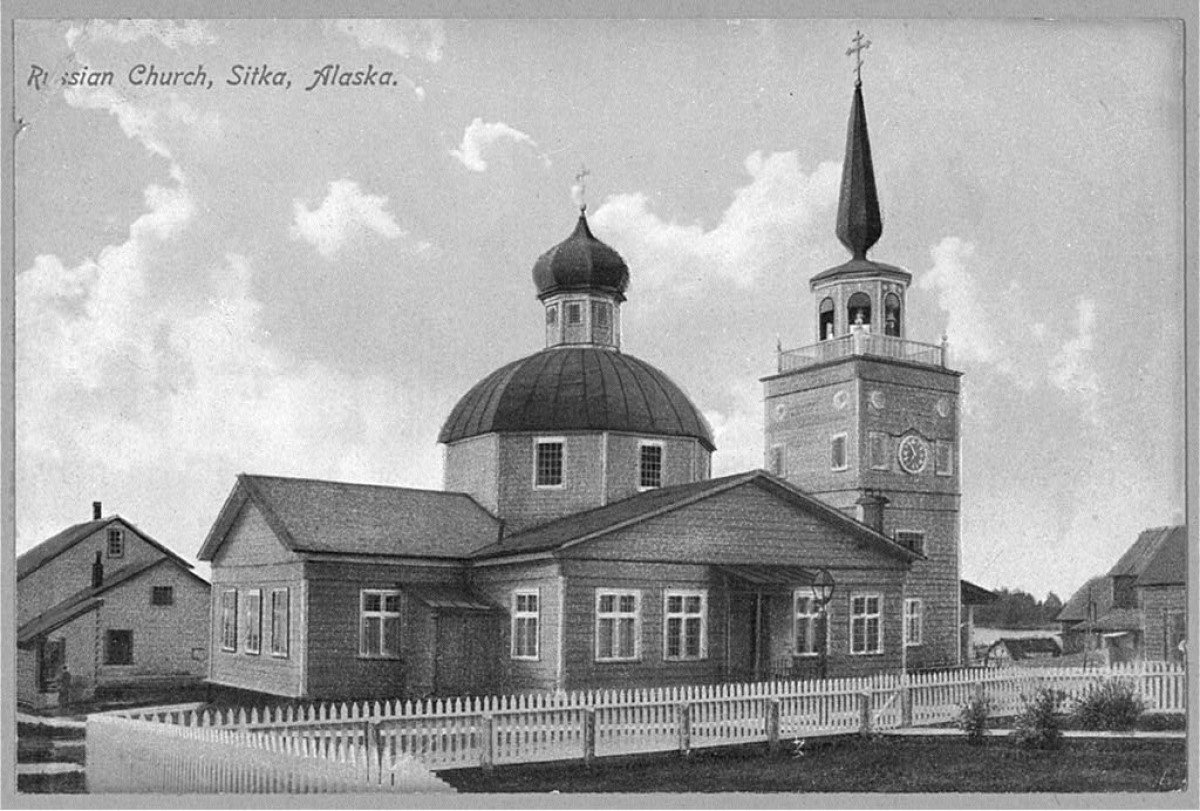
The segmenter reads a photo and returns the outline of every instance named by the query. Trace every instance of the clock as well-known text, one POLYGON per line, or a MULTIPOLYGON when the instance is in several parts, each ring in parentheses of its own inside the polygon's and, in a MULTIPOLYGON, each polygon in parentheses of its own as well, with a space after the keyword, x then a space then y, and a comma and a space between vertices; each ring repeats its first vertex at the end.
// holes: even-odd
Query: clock
POLYGON ((899 443, 897 453, 899 463, 902 469, 911 474, 920 473, 926 466, 929 454, 927 445, 921 438, 915 435, 908 435, 899 443))

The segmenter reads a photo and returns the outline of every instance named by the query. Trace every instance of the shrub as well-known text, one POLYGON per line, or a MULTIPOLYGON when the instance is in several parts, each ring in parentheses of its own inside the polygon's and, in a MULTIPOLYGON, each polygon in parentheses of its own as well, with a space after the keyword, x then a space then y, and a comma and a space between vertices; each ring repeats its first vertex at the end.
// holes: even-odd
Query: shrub
POLYGON ((1035 749, 1056 749, 1060 744, 1063 736, 1062 729, 1062 720, 1059 714, 1059 708, 1065 696, 1061 691, 1042 687, 1032 698, 1023 696, 1024 707, 1017 719, 1012 736, 1021 747, 1035 749))
POLYGON ((974 745, 981 745, 988 730, 988 722, 992 709, 991 699, 980 694, 976 694, 962 705, 957 721, 958 728, 965 733, 969 744, 974 745))
POLYGON ((1092 685, 1082 697, 1076 700, 1073 714, 1083 728, 1090 730, 1128 730, 1134 728, 1139 717, 1145 709, 1145 705, 1133 684, 1127 681, 1111 680, 1098 685, 1092 685))

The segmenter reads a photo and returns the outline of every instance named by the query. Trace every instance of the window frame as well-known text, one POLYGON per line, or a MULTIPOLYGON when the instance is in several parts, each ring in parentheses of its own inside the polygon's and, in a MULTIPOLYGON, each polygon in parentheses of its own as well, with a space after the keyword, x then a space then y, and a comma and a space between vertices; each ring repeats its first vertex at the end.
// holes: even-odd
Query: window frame
POLYGON ((638 492, 656 489, 661 489, 664 485, 665 459, 665 443, 660 440, 638 440, 638 492), (645 456, 646 449, 657 448, 659 452, 657 476, 658 484, 645 484, 647 467, 645 456))
POLYGON ((926 534, 924 530, 920 530, 903 528, 898 528, 893 531, 893 539, 897 544, 918 554, 924 556, 926 547, 926 534), (914 539, 919 540, 919 544, 911 544, 902 539, 902 536, 909 536, 914 539))
POLYGON ((107 530, 106 541, 106 557, 111 558, 120 558, 124 557, 125 545, 124 531, 118 527, 111 527, 107 530))
MULTIPOLYGON (((812 594, 811 587, 796 588, 793 593, 792 626, 792 634, 791 645, 794 657, 813 657, 820 656, 822 652, 814 642, 811 646, 811 650, 800 650, 797 643, 801 617, 804 617, 808 628, 807 639, 815 640, 815 633, 820 624, 821 610, 812 594), (807 613, 801 614, 798 609, 798 603, 802 600, 807 601, 811 610, 807 613)), ((825 616, 825 643, 823 653, 828 654, 831 649, 830 639, 832 635, 830 632, 832 612, 832 603, 826 605, 824 612, 825 616)))
POLYGON ((918 646, 923 644, 923 598, 911 598, 905 598, 904 607, 904 643, 906 647, 918 646), (911 632, 915 620, 915 635, 911 632))
POLYGON ((786 478, 787 468, 787 445, 782 443, 771 445, 770 452, 768 461, 769 465, 769 470, 772 474, 781 478, 786 478))
POLYGON ((247 589, 244 604, 245 617, 243 651, 246 655, 260 655, 262 651, 262 589, 258 588, 247 589))
POLYGON ((572 299, 564 302, 563 324, 564 328, 569 326, 578 327, 586 327, 584 313, 586 300, 580 299, 572 299), (572 321, 572 313, 575 313, 577 317, 572 321))
POLYGON ((851 655, 878 655, 884 653, 883 594, 876 592, 855 592, 850 595, 850 640, 849 649, 851 655), (855 628, 858 623, 863 623, 863 649, 858 649, 855 628), (875 626, 876 630, 874 636, 875 647, 869 647, 867 632, 870 627, 871 620, 875 620, 875 626), (870 600, 876 600, 876 611, 872 612, 868 610, 870 600), (857 600, 863 600, 863 611, 859 612, 855 604, 857 600))
POLYGON ((565 488, 566 482, 567 445, 566 438, 561 436, 556 437, 547 436, 543 437, 535 437, 533 441, 533 489, 538 490, 560 490, 565 488), (559 453, 558 466, 559 480, 557 484, 544 484, 540 482, 541 477, 540 448, 544 445, 555 445, 559 445, 559 453))
POLYGON ((359 592, 358 649, 358 658, 364 659, 395 660, 401 657, 403 626, 402 619, 403 611, 402 592, 396 588, 361 588, 359 592), (378 651, 365 651, 366 634, 364 633, 367 619, 378 619, 380 623, 378 640, 380 645, 378 651), (386 652, 387 623, 390 619, 396 623, 396 649, 394 653, 386 652), (380 608, 376 610, 369 610, 365 607, 366 599, 370 595, 380 596, 380 608), (395 610, 386 609, 388 597, 395 597, 397 601, 395 610))
POLYGON ((641 615, 642 601, 642 590, 636 589, 597 588, 595 593, 593 630, 594 634, 594 661, 598 663, 628 662, 641 660, 642 647, 641 642, 642 619, 641 615), (621 620, 632 619, 632 655, 622 657, 619 653, 621 620), (613 640, 613 653, 609 656, 601 656, 600 644, 601 640, 601 622, 607 619, 614 623, 613 640), (600 610, 602 598, 609 596, 613 597, 615 610, 602 615, 600 610), (634 597, 634 607, 632 611, 620 611, 621 597, 634 597))
POLYGON ((708 590, 692 588, 666 588, 663 593, 662 652, 663 660, 667 662, 685 662, 702 661, 708 659, 708 590), (689 619, 699 619, 699 633, 698 652, 693 656, 686 651, 687 637, 687 625, 689 619), (669 654, 671 638, 669 621, 673 618, 680 619, 679 653, 675 655, 669 654), (700 605, 698 614, 687 611, 687 598, 699 597, 700 605), (681 612, 672 612, 668 609, 671 597, 681 598, 681 612))
POLYGON ((151 585, 150 604, 156 607, 170 607, 174 605, 174 589, 173 585, 151 585), (165 595, 165 600, 160 599, 160 595, 165 595))
POLYGON ((540 661, 540 635, 541 631, 540 612, 541 608, 540 589, 536 588, 521 588, 513 591, 511 595, 510 630, 510 658, 519 661, 540 661), (518 651, 518 639, 530 639, 528 635, 520 636, 518 630, 522 624, 522 620, 527 624, 532 621, 533 632, 532 637, 533 648, 532 653, 518 651), (532 610, 520 608, 521 598, 534 598, 535 606, 532 610))
POLYGON ((238 652, 238 589, 224 589, 221 593, 221 650, 227 652, 238 652))
POLYGON ((103 665, 108 666, 126 667, 134 665, 134 635, 132 629, 106 629, 105 635, 104 656, 103 665), (114 637, 119 634, 127 635, 128 644, 126 652, 128 661, 113 661, 114 647, 114 637))
POLYGON ((290 651, 290 588, 284 587, 282 588, 271 588, 270 593, 271 601, 270 608, 271 612, 270 627, 269 652, 271 656, 279 658, 288 658, 290 651), (282 634, 279 625, 279 604, 276 598, 282 595, 282 634), (279 644, 282 639, 282 645, 279 644))
POLYGON ((870 470, 883 471, 890 471, 891 450, 889 441, 890 437, 886 432, 878 431, 871 431, 868 435, 868 458, 870 470), (875 455, 878 448, 879 456, 875 455))
POLYGON ((949 477, 954 475, 954 446, 952 442, 941 440, 935 440, 933 444, 934 466, 934 471, 937 476, 949 477), (943 452, 945 456, 943 461, 943 452))
POLYGON ((848 431, 831 435, 831 455, 830 457, 831 471, 841 472, 849 469, 849 452, 848 431), (839 441, 841 445, 841 462, 840 467, 836 462, 836 454, 835 450, 838 446, 839 441))

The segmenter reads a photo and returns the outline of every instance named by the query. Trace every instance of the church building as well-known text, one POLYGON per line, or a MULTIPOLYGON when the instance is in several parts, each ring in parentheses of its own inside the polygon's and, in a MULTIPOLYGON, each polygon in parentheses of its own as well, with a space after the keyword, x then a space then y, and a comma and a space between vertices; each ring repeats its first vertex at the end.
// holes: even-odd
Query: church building
POLYGON ((668 375, 625 350, 620 326, 631 271, 618 253, 591 233, 583 204, 573 233, 534 262, 533 281, 544 310, 545 347, 486 376, 463 396, 445 420, 438 440, 445 445, 444 488, 439 491, 241 474, 198 555, 212 565, 210 684, 288 697, 341 699, 658 685, 853 675, 958 665, 960 661, 958 373, 945 367, 945 347, 908 340, 905 301, 909 272, 866 258, 882 231, 860 82, 855 84, 836 230, 852 258, 811 278, 820 325, 812 347, 778 353, 776 371, 765 379, 765 469, 712 479, 713 435, 700 410, 668 375))

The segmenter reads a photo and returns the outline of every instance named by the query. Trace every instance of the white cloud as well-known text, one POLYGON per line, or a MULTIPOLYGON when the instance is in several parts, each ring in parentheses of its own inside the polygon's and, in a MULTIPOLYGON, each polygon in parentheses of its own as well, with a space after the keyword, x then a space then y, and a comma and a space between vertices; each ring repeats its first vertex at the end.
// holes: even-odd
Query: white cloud
MULTIPOLYGON (((388 197, 363 193, 356 181, 342 179, 329 183, 329 193, 316 209, 310 210, 304 202, 298 199, 293 202, 294 222, 290 230, 291 237, 312 244, 321 255, 328 259, 334 258, 352 235, 371 232, 385 239, 399 239, 406 233, 397 225, 392 215, 386 209, 388 197)), ((429 244, 421 242, 410 248, 417 253, 428 250, 429 244)))
POLYGON ((403 57, 407 57, 414 52, 429 63, 441 61, 445 40, 445 32, 441 20, 421 20, 417 21, 366 19, 346 19, 335 22, 336 31, 354 37, 363 49, 381 48, 403 57))
POLYGON ((1076 304, 1075 335, 1063 343, 1057 354, 1049 362, 1049 379, 1054 386, 1083 402, 1086 416, 1093 424, 1097 424, 1099 417, 1097 409, 1100 390, 1097 373, 1092 363, 1096 317, 1095 312, 1095 303, 1091 298, 1080 297, 1076 304))
POLYGON ((793 152, 764 154, 755 151, 744 162, 752 181, 738 190, 715 228, 706 231, 700 224, 685 225, 665 221, 650 210, 645 193, 622 194, 610 197, 592 214, 592 222, 638 271, 639 282, 653 288, 670 283, 697 283, 717 276, 743 286, 751 285, 765 269, 794 261, 807 243, 812 244, 812 227, 819 221, 824 228, 823 214, 837 201, 841 167, 835 163, 821 163, 812 173, 805 173, 793 152))
POLYGON ((208 30, 204 22, 197 20, 180 21, 148 19, 125 19, 114 22, 103 20, 90 20, 83 27, 71 26, 65 35, 68 46, 73 49, 83 40, 98 41, 111 41, 123 44, 135 42, 147 37, 152 37, 173 50, 178 50, 180 45, 195 46, 214 43, 216 39, 208 30))
POLYGON ((971 269, 976 250, 975 244, 954 236, 947 236, 930 250, 934 266, 917 280, 917 288, 936 292, 939 307, 946 313, 945 333, 949 341, 952 363, 982 363, 993 364, 1001 371, 1007 371, 1009 367, 1007 360, 1001 356, 987 308, 971 269))
POLYGON ((478 172, 484 172, 487 168, 487 164, 483 157, 483 150, 501 141, 526 144, 536 149, 536 142, 528 135, 502 122, 487 123, 477 117, 464 130, 462 142, 458 148, 450 150, 449 154, 456 158, 468 169, 478 172))
POLYGON ((704 415, 712 429, 714 442, 717 450, 713 458, 713 476, 721 476, 763 467, 763 402, 756 389, 740 381, 730 387, 726 394, 724 407, 705 410, 704 415))

